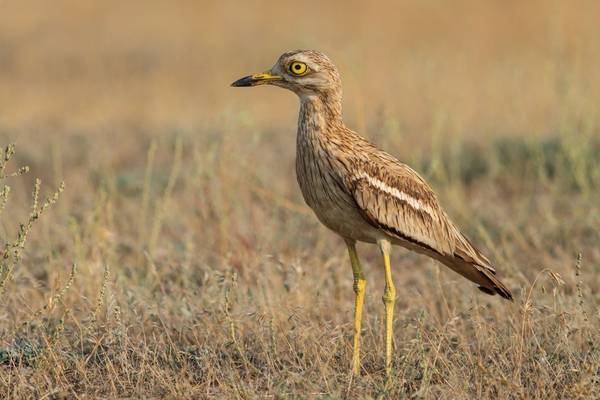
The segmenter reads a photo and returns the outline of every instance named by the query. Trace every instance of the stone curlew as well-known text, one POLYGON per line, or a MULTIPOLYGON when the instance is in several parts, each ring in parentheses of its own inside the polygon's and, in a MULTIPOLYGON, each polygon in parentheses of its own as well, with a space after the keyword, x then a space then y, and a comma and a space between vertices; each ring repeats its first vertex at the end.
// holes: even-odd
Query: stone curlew
POLYGON ((495 271, 490 262, 459 230, 442 209, 433 190, 414 170, 385 152, 376 148, 365 139, 345 126, 342 117, 342 93, 341 80, 337 69, 326 55, 313 50, 297 50, 282 54, 272 69, 265 72, 244 77, 234 82, 231 86, 244 87, 269 84, 291 90, 301 98, 298 124, 296 169, 298 182, 306 202, 323 224, 344 238, 348 249, 354 278, 355 306, 355 327, 352 372, 357 375, 360 371, 360 340, 362 309, 366 282, 356 250, 356 241, 378 244, 382 254, 385 273, 385 287, 383 298, 386 314, 386 375, 390 374, 391 366, 393 309, 396 293, 391 275, 390 256, 391 245, 398 245, 433 258, 477 284, 482 291, 491 295, 497 294, 512 301, 511 291, 495 276, 495 271))

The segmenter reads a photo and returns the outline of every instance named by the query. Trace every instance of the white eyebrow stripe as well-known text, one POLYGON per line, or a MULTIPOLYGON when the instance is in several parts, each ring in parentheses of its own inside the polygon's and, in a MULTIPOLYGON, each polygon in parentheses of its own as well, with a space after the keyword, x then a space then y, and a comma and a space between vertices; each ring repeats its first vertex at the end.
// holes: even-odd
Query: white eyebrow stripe
POLYGON ((356 175, 354 180, 366 179, 369 184, 377 189, 398 199, 406 203, 414 209, 417 210, 421 210, 425 212, 435 219, 436 214, 431 207, 422 203, 421 201, 396 188, 392 187, 388 185, 384 182, 376 178, 371 176, 364 172, 361 172, 356 175))

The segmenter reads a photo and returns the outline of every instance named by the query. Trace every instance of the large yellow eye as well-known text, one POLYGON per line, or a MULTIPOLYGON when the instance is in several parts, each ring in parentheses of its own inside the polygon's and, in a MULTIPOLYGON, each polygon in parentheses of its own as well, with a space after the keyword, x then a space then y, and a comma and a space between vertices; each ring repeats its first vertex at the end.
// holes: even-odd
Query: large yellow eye
POLYGON ((292 62, 289 66, 289 70, 293 75, 300 76, 305 75, 309 70, 306 64, 305 64, 301 62, 292 62))

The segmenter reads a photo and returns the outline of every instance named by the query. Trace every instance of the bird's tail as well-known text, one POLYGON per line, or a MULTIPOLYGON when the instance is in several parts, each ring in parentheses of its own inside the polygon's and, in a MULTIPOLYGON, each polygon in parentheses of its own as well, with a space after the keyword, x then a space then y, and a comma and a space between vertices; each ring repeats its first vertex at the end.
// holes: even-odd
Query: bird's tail
POLYGON ((454 254, 436 254, 435 258, 456 272, 479 285, 479 289, 485 293, 491 295, 499 294, 501 297, 513 301, 512 292, 495 276, 496 272, 487 258, 471 244, 469 240, 457 231, 458 235, 454 254))

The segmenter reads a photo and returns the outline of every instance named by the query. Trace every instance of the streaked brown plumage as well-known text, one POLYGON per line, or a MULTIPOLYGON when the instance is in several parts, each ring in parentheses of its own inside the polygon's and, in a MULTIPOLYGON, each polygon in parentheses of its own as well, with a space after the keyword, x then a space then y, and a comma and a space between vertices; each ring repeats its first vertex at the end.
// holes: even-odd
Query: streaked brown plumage
MULTIPOLYGON (((356 241, 378 243, 385 257, 389 258, 389 244, 396 244, 433 258, 477 284, 486 294, 498 294, 507 299, 513 299, 510 291, 495 275, 495 271, 490 262, 459 230, 442 209, 434 192, 416 172, 387 153, 378 149, 343 124, 341 111, 342 95, 341 81, 337 70, 328 57, 317 51, 299 50, 283 54, 273 68, 265 73, 249 76, 236 81, 232 86, 253 86, 266 83, 286 88, 298 94, 301 102, 298 124, 296 169, 298 181, 305 200, 323 224, 344 238, 348 246, 353 267, 357 297, 357 335, 360 335, 360 315, 362 311, 361 282, 364 297, 364 278, 354 247, 356 241)), ((388 336, 391 341, 391 316, 395 291, 387 270, 386 260, 386 292, 384 300, 389 319, 388 336)), ((355 338, 354 372, 358 373, 358 342, 355 338)), ((392 346, 389 342, 386 365, 388 373, 390 369, 389 353, 392 346)))

